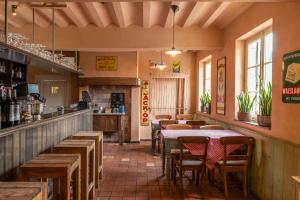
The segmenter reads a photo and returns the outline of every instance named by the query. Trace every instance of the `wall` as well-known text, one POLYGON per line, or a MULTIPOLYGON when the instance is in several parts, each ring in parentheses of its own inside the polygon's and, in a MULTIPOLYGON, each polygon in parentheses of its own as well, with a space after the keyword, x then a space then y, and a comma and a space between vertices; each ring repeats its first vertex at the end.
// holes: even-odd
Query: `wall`
MULTIPOLYGON (((137 52, 80 52, 80 64, 86 77, 137 77, 143 80, 150 80, 152 76, 164 76, 168 77, 173 76, 185 76, 187 81, 186 102, 187 109, 186 112, 191 113, 195 113, 195 93, 196 89, 194 73, 195 75, 196 53, 192 52, 185 52, 180 55, 178 55, 174 58, 163 53, 163 59, 169 67, 161 72, 150 68, 149 60, 160 60, 160 51, 139 51, 137 52), (107 72, 103 71, 96 71, 96 56, 103 56, 101 55, 114 56, 118 56, 118 71, 107 72), (181 73, 178 74, 172 73, 171 67, 173 60, 181 60, 181 73)), ((132 115, 131 120, 131 141, 138 141, 141 139, 151 139, 151 126, 140 126, 140 88, 131 87, 131 97, 132 101, 131 112, 132 115)))
POLYGON ((197 58, 198 62, 210 54, 212 55, 212 113, 210 116, 216 119, 233 124, 235 124, 261 133, 270 136, 278 138, 295 143, 300 144, 300 127, 299 118, 300 104, 285 104, 281 102, 282 84, 282 71, 282 58, 283 54, 299 49, 300 45, 299 35, 300 31, 299 21, 295 20, 300 18, 300 12, 299 14, 300 4, 298 3, 274 3, 270 4, 266 3, 261 3, 259 4, 255 4, 251 7, 229 26, 224 31, 224 39, 225 43, 223 49, 214 51, 207 52, 203 51, 198 53, 197 58), (272 18, 273 22, 272 28, 274 36, 273 55, 273 95, 272 118, 272 130, 235 121, 235 117, 236 111, 232 108, 235 108, 236 97, 236 87, 235 82, 237 82, 235 76, 236 72, 235 65, 235 44, 237 39, 257 26, 272 18), (217 59, 226 55, 227 66, 226 77, 226 115, 224 116, 216 114, 216 86, 217 82, 216 78, 217 72, 217 59))

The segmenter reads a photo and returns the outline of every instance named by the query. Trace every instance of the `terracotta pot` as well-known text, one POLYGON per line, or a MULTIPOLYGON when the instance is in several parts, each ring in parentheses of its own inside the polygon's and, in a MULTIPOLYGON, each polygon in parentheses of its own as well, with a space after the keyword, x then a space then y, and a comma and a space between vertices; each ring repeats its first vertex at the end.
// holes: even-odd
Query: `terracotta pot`
POLYGON ((239 121, 250 121, 251 119, 251 114, 249 113, 242 112, 238 112, 237 115, 239 121))
POLYGON ((206 113, 209 114, 211 113, 211 104, 208 104, 205 108, 206 113))
POLYGON ((271 116, 269 116, 257 115, 257 121, 260 126, 269 127, 271 127, 271 116))

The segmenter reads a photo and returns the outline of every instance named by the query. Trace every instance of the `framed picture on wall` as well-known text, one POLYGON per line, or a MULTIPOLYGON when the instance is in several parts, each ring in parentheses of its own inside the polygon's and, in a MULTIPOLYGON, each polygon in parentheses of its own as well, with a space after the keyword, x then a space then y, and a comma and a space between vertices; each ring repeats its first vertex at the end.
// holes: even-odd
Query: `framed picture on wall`
POLYGON ((225 115, 226 99, 226 57, 224 57, 217 60, 217 88, 216 109, 216 113, 218 114, 225 115))

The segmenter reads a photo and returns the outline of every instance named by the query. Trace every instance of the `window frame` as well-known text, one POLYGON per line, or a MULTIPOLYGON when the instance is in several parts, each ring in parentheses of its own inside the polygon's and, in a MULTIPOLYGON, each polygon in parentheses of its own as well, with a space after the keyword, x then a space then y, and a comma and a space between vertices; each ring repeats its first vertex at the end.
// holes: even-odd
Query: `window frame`
MULTIPOLYGON (((202 95, 205 94, 206 90, 207 92, 206 87, 206 80, 207 82, 206 75, 206 66, 209 62, 211 67, 210 72, 210 83, 212 80, 212 62, 211 57, 210 59, 203 61, 203 90, 202 95)), ((210 86, 210 96, 211 94, 212 86, 211 88, 210 86)), ((211 84, 210 85, 211 87, 211 84)))
MULTIPOLYGON (((273 64, 273 57, 271 61, 265 62, 265 36, 271 33, 272 33, 272 26, 261 31, 249 38, 245 40, 245 56, 244 77, 244 91, 248 91, 248 69, 257 67, 258 66, 260 68, 259 73, 260 73, 260 77, 263 77, 262 81, 264 82, 265 80, 265 65, 268 64, 272 63, 273 64), (260 39, 261 44, 260 53, 260 61, 259 65, 249 67, 248 56, 248 48, 249 44, 259 39, 260 39)), ((259 90, 257 92, 259 95, 259 90)), ((273 49, 272 47, 272 51, 273 53, 273 49)), ((273 40, 272 43, 273 45, 273 40)), ((273 69, 273 65, 272 66, 273 69)))

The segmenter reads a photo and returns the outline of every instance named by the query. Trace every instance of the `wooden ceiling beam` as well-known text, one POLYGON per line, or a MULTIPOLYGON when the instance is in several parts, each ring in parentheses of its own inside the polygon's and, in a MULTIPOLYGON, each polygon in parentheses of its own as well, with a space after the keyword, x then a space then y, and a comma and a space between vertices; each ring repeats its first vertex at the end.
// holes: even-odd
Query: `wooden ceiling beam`
POLYGON ((151 2, 149 1, 147 2, 143 2, 143 27, 145 28, 149 28, 151 25, 151 2))
MULTIPOLYGON (((65 17, 62 16, 61 13, 60 13, 56 11, 55 14, 55 24, 60 27, 66 27, 70 24, 69 23, 65 18, 65 17)), ((47 9, 42 9, 36 8, 36 10, 37 10, 46 16, 49 21, 52 22, 52 10, 51 8, 47 9)))
POLYGON ((83 27, 87 26, 88 22, 86 18, 82 12, 82 11, 79 7, 78 3, 72 2, 73 3, 68 2, 67 5, 68 8, 63 10, 62 11, 67 15, 70 20, 74 22, 75 25, 79 27, 83 27))
POLYGON ((222 2, 218 7, 213 13, 206 21, 203 25, 202 28, 206 28, 212 25, 217 19, 228 7, 231 3, 229 2, 222 2))
POLYGON ((204 3, 202 2, 196 2, 193 7, 191 11, 183 24, 183 27, 186 27, 191 26, 197 17, 198 16, 199 16, 201 8, 203 7, 204 3))
POLYGON ((112 2, 113 7, 115 15, 116 15, 119 27, 121 28, 125 28, 127 27, 127 23, 125 18, 124 13, 123 5, 121 5, 125 2, 112 2))
POLYGON ((96 2, 86 2, 85 5, 87 9, 88 10, 91 17, 94 22, 98 27, 105 28, 109 23, 108 17, 107 16, 107 12, 105 7, 102 3, 96 2))

